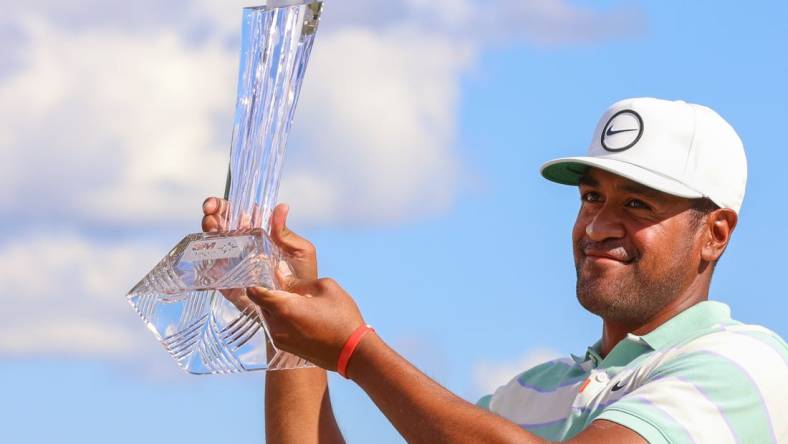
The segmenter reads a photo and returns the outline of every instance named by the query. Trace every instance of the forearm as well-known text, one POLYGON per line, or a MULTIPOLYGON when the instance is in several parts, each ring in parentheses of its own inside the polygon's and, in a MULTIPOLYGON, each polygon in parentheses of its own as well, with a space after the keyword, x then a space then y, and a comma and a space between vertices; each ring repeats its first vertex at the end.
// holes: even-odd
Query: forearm
POLYGON ((361 386, 407 441, 413 443, 438 443, 442 442, 461 443, 510 443, 546 443, 542 439, 525 431, 515 424, 473 405, 451 393, 414 367, 390 348, 376 335, 369 334, 365 337, 357 348, 348 368, 348 376, 361 386))
POLYGON ((270 444, 281 443, 345 443, 333 414, 328 391, 326 372, 319 368, 282 371, 271 371, 266 374, 265 399, 266 442, 270 444))

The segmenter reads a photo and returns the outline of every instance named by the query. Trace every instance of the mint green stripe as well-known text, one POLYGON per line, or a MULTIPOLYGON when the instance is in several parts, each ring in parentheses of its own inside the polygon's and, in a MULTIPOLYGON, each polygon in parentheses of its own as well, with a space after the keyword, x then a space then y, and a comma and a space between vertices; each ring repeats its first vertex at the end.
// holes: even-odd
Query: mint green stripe
POLYGON ((642 344, 634 342, 628 339, 624 339, 617 344, 605 358, 599 367, 606 369, 614 367, 620 367, 628 365, 639 356, 641 356, 645 353, 651 351, 651 348, 642 344))
MULTIPOLYGON (((600 420, 607 420, 624 426, 636 432, 650 444, 670 444, 671 442, 652 422, 633 413, 616 410, 611 408, 605 411, 595 419, 600 420)), ((692 442, 688 435, 685 442, 689 443, 692 442)))
POLYGON ((532 426, 526 427, 521 425, 522 428, 544 439, 551 441, 562 441, 568 438, 566 432, 567 423, 565 419, 560 421, 555 421, 543 426, 532 426))
POLYGON ((619 401, 606 409, 594 419, 606 419, 616 422, 633 430, 648 440, 650 444, 663 442, 668 443, 692 443, 693 441, 687 430, 673 418, 657 406, 642 399, 633 398, 626 400, 619 401))
MULTIPOLYGON (((762 396, 749 375, 733 361, 709 351, 698 351, 680 357, 662 366, 658 371, 658 377, 672 376, 694 385, 713 403, 717 406, 739 442, 770 442, 771 423, 762 396)), ((651 383, 659 384, 659 380, 651 383)))
POLYGON ((573 384, 584 378, 588 374, 577 365, 561 361, 551 361, 546 363, 539 365, 519 375, 517 379, 521 386, 544 392, 554 390, 559 387, 573 384))
POLYGON ((485 395, 480 399, 476 402, 476 406, 477 406, 484 409, 489 411, 490 409, 490 402, 492 398, 492 395, 485 395))

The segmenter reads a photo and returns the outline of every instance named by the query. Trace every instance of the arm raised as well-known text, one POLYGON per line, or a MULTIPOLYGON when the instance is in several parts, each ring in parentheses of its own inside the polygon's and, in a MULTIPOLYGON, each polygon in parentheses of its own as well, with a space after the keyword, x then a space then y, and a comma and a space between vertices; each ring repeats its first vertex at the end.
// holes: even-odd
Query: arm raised
MULTIPOLYGON (((393 350, 377 334, 367 334, 362 338, 349 362, 346 374, 364 390, 408 442, 417 443, 542 443, 548 442, 501 417, 478 407, 458 397, 421 372, 393 350)), ((299 355, 328 370, 336 370, 338 357, 348 337, 365 322, 353 299, 332 279, 320 279, 315 281, 301 281, 290 286, 294 292, 268 290, 261 288, 249 289, 249 298, 264 309, 273 338, 283 350, 299 355)), ((609 421, 596 421, 571 441, 576 444, 590 444, 614 442, 625 444, 642 444, 646 441, 632 430, 609 421)))
MULTIPOLYGON (((320 368, 312 368, 284 371, 272 371, 266 373, 265 401, 266 443, 345 443, 336 422, 331 405, 328 388, 326 371, 320 368)), ((274 210, 271 222, 271 238, 287 256, 295 276, 300 279, 315 279, 317 275, 316 250, 310 242, 288 229, 286 225, 288 210, 287 205, 279 205, 274 210)), ((223 230, 224 214, 227 210, 227 202, 218 198, 208 198, 203 205, 202 229, 207 232, 223 230)))

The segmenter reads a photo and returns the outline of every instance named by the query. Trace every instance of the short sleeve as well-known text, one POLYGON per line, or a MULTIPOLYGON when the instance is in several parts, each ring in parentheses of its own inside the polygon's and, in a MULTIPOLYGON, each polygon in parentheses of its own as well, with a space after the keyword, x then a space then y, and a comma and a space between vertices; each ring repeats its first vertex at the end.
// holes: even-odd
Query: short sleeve
POLYGON ((652 423, 649 419, 639 416, 628 411, 622 411, 614 409, 609 409, 595 419, 604 419, 624 426, 636 432, 650 444, 668 444, 671 442, 666 435, 662 432, 657 424, 652 423))
POLYGON ((490 402, 492 398, 492 395, 486 395, 481 398, 476 402, 476 406, 477 406, 484 409, 489 411, 490 409, 490 402))

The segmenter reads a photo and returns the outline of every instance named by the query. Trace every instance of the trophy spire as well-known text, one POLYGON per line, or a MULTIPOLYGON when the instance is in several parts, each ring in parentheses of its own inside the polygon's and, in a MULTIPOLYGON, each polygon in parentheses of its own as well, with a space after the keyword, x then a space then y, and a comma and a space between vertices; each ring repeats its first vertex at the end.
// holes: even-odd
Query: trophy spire
POLYGON ((286 145, 323 6, 322 0, 271 0, 263 5, 243 9, 243 26, 237 100, 225 197, 229 202, 225 225, 230 231, 223 233, 197 233, 186 236, 128 295, 128 300, 155 336, 184 370, 196 374, 215 374, 259 370, 271 370, 311 366, 307 361, 277 350, 271 341, 258 307, 246 297, 244 288, 256 286, 276 288, 273 271, 283 264, 285 258, 268 236, 269 220, 277 199, 286 145))

